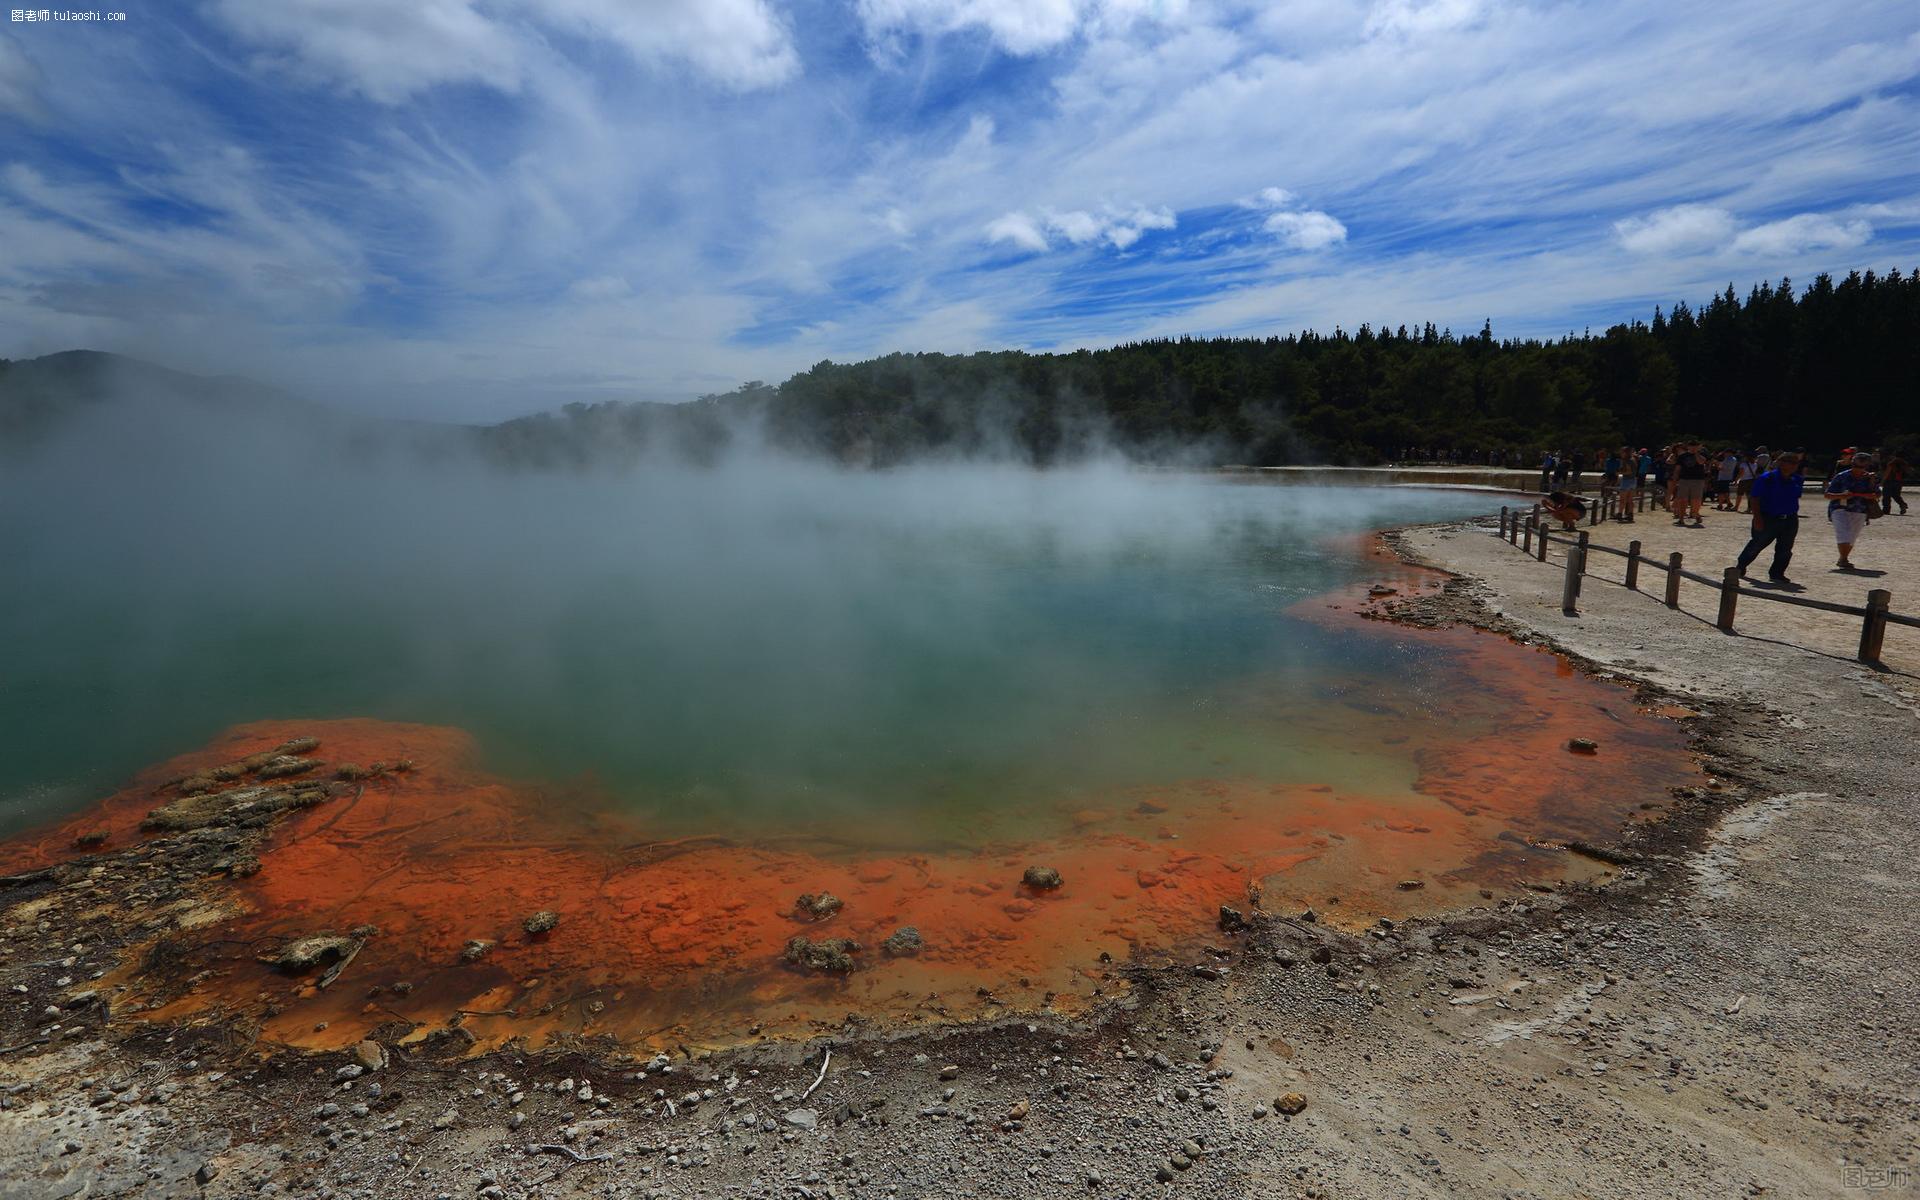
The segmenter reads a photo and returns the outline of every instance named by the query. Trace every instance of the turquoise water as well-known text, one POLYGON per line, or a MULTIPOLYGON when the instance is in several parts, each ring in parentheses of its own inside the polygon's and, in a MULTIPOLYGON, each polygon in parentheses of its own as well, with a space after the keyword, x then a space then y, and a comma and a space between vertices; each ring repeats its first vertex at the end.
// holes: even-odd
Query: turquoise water
POLYGON ((1301 717, 1299 704, 1335 680, 1392 690, 1419 665, 1394 641, 1333 632, 1286 615, 1288 605, 1365 574, 1357 552, 1335 540, 1383 525, 1488 512, 1490 496, 1440 491, 1297 488, 1099 469, 1045 474, 975 466, 858 474, 777 462, 591 479, 434 469, 314 469, 293 453, 162 467, 122 461, 111 474, 47 465, 0 481, 0 662, 0 829, 18 829, 97 798, 138 767, 197 746, 228 724, 267 717, 366 716, 460 726, 475 734, 490 765, 565 792, 592 793, 689 827, 801 828, 855 816, 874 836, 977 837, 1024 810, 1110 789, 1199 776, 1402 778, 1408 769, 1301 717))

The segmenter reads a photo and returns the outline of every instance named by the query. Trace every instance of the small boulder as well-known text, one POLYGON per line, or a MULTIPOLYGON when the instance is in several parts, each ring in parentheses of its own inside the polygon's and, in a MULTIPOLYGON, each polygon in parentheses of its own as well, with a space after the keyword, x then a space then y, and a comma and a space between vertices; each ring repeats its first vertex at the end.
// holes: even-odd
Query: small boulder
POLYGON ((1248 924, 1244 915, 1238 910, 1223 903, 1219 908, 1218 925, 1221 930, 1227 932, 1235 932, 1245 930, 1248 924))
POLYGON ((1398 888, 1402 890, 1417 890, 1423 888, 1425 885, 1424 881, 1416 879, 1408 879, 1399 881, 1398 888))
POLYGON ((558 916, 554 911, 543 909, 528 916, 523 922, 523 929, 530 935, 539 935, 549 932, 557 926, 558 916))
POLYGON ((903 926, 883 941, 882 950, 890 957, 910 957, 918 955, 923 947, 923 938, 915 926, 903 926))
POLYGON ((817 921, 826 920, 836 914, 843 906, 843 901, 829 892, 802 894, 795 903, 795 912, 803 919, 817 921))
POLYGON ((461 952, 461 960, 470 962, 478 960, 486 955, 494 946, 495 942, 489 939, 470 939, 465 942, 461 952))
POLYGON ((1592 739, 1580 737, 1570 738, 1567 744, 1567 749, 1571 752, 1579 754, 1591 755, 1597 753, 1598 743, 1592 739))
POLYGON ((367 1071, 376 1071, 384 1068, 388 1062, 387 1050, 379 1043, 369 1039, 357 1043, 353 1049, 352 1054, 355 1063, 367 1071))
POLYGON ((1274 1103, 1274 1109, 1282 1114, 1290 1116, 1299 1114, 1307 1105, 1307 1100, 1303 1095, 1297 1092, 1289 1092, 1277 1098, 1274 1103))
POLYGON ((1023 872, 1022 881, 1025 886, 1038 890, 1053 890, 1061 887, 1064 882, 1059 871, 1052 867, 1030 866, 1023 872))
POLYGON ((796 936, 788 941, 784 954, 786 961, 806 970, 834 973, 846 973, 854 970, 855 962, 852 955, 861 948, 858 942, 844 938, 829 938, 816 941, 803 936, 796 936))
POLYGON ((358 949, 361 942, 351 937, 328 935, 318 935, 294 940, 271 955, 261 956, 260 960, 284 970, 297 971, 309 969, 325 961, 342 959, 358 949))

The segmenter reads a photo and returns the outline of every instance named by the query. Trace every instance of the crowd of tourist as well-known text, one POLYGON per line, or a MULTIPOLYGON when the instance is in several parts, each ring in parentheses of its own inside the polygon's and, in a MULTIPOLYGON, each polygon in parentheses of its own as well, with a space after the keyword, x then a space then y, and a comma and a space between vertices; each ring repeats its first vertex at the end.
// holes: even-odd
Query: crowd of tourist
MULTIPOLYGON (((1777 584, 1792 585, 1787 576, 1796 541, 1810 458, 1803 449, 1773 453, 1767 448, 1709 450, 1705 442, 1681 442, 1655 449, 1624 446, 1588 452, 1545 451, 1540 462, 1540 491, 1548 496, 1544 506, 1552 516, 1570 526, 1589 514, 1589 502, 1584 496, 1591 475, 1603 501, 1611 500, 1612 520, 1632 523, 1644 488, 1648 510, 1664 510, 1679 528, 1704 528, 1703 509, 1751 515, 1751 537, 1736 561, 1742 575, 1769 546, 1773 552, 1768 574, 1777 584)), ((1911 469, 1901 454, 1847 447, 1825 478, 1823 493, 1837 548, 1836 571, 1854 571, 1853 549, 1872 520, 1908 512, 1903 490, 1911 469)))

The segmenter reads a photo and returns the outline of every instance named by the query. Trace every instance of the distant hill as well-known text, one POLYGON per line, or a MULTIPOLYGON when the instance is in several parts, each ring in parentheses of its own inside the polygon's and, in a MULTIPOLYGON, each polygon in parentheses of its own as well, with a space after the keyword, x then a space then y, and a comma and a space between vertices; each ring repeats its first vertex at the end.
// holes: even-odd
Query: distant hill
POLYGON ((199 376, 172 370, 146 361, 99 351, 71 350, 25 360, 0 360, 0 445, 21 446, 40 440, 65 420, 112 403, 135 402, 150 407, 180 406, 183 411, 198 411, 213 416, 257 415, 288 420, 336 422, 341 419, 330 410, 259 382, 235 376, 199 376))
POLYGON ((193 419, 236 428, 243 426, 297 433, 309 442, 353 454, 404 453, 441 461, 473 455, 494 465, 540 470, 629 464, 655 446, 690 460, 711 461, 733 438, 716 404, 671 405, 652 402, 581 404, 488 426, 387 419, 336 409, 242 376, 199 376, 118 354, 74 349, 27 360, 0 360, 0 453, 30 453, 63 427, 80 420, 160 416, 187 424, 193 419))
POLYGON ((476 454, 494 465, 533 469, 623 467, 657 456, 707 463, 745 443, 846 463, 881 466, 932 458, 998 458, 1044 465, 1105 453, 1194 464, 1374 463, 1411 457, 1535 463, 1546 446, 1596 457, 1622 445, 1656 446, 1682 436, 1726 446, 1803 446, 1825 454, 1851 444, 1920 452, 1920 412, 1910 399, 1920 371, 1920 275, 1896 271, 1818 278, 1802 291, 1787 281, 1756 285, 1744 300, 1730 287, 1695 310, 1684 303, 1604 330, 1550 341, 1495 338, 1490 325, 1464 337, 1429 324, 1262 337, 1160 339, 1065 353, 894 354, 854 363, 822 362, 774 387, 760 382, 684 404, 608 401, 482 426, 431 425, 346 416, 245 379, 197 377, 110 355, 77 351, 0 366, 0 447, 44 434, 66 415, 122 397, 228 415, 270 413, 342 432, 357 453, 399 447, 436 458, 476 454))

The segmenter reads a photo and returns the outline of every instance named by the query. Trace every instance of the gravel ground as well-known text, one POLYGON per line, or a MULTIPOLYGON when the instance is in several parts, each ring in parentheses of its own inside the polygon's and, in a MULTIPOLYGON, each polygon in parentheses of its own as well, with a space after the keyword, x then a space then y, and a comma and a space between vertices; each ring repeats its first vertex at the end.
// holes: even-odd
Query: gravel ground
POLYGON ((1643 700, 1683 703, 1716 786, 1648 799, 1665 814, 1594 851, 1618 862, 1613 881, 1352 937, 1296 913, 1260 913, 1179 963, 1132 967, 1133 1001, 1089 1029, 1019 1024, 893 1039, 854 1023, 835 1041, 632 1062, 591 1054, 462 1058, 453 1037, 416 1052, 363 1044, 358 1055, 260 1057, 229 1030, 156 1030, 107 1016, 117 905, 190 904, 198 857, 232 851, 183 835, 143 858, 130 850, 0 885, 0 1197, 362 1197, 811 1196, 1578 1197, 1916 1195, 1920 1022, 1914 1019, 1915 721, 1914 681, 1785 644, 1724 637, 1625 589, 1589 584, 1577 621, 1559 616, 1559 576, 1471 525, 1412 529, 1396 539, 1405 553, 1462 574, 1442 594, 1409 601, 1399 617, 1416 625, 1464 619, 1558 644, 1599 671, 1645 679, 1643 700))

